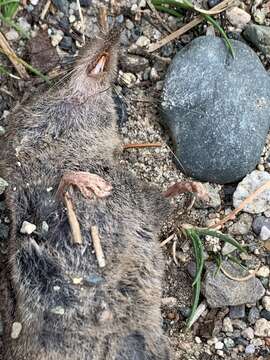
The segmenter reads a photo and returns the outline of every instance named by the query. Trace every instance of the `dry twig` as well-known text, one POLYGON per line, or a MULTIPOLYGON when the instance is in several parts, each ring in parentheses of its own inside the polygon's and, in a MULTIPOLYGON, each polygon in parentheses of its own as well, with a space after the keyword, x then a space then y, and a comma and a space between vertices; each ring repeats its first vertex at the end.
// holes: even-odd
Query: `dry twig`
POLYGON ((40 18, 42 20, 44 20, 51 4, 51 0, 47 0, 47 1, 41 13, 40 18))
POLYGON ((131 144, 127 144, 123 145, 123 150, 125 150, 133 148, 149 148, 156 147, 160 147, 163 145, 160 143, 149 143, 135 144, 129 143, 131 144))
POLYGON ((74 243, 75 244, 81 245, 83 243, 81 234, 79 222, 78 221, 74 210, 72 201, 70 196, 68 192, 67 191, 64 195, 64 200, 67 211, 68 218, 74 243))
POLYGON ((94 248, 99 267, 101 268, 105 267, 106 264, 104 254, 102 249, 99 235, 97 226, 92 226, 91 229, 91 234, 94 248))
POLYGON ((246 198, 239 206, 239 207, 234 210, 231 212, 220 221, 217 223, 211 226, 210 228, 219 229, 223 227, 223 226, 227 221, 235 219, 235 217, 245 206, 253 201, 256 197, 258 195, 264 191, 270 188, 270 181, 267 181, 246 198))
POLYGON ((81 24, 82 28, 81 29, 82 34, 83 46, 85 43, 85 25, 84 18, 82 12, 81 6, 80 4, 80 0, 77 0, 77 5, 79 13, 81 24))
POLYGON ((0 47, 2 48, 3 52, 9 59, 14 66, 20 77, 24 79, 28 79, 30 77, 29 76, 26 71, 20 60, 15 53, 2 33, 0 31, 0 47))
POLYGON ((100 6, 99 11, 99 22, 100 26, 104 32, 108 32, 109 28, 108 21, 107 15, 108 17, 107 9, 108 8, 104 6, 100 6))

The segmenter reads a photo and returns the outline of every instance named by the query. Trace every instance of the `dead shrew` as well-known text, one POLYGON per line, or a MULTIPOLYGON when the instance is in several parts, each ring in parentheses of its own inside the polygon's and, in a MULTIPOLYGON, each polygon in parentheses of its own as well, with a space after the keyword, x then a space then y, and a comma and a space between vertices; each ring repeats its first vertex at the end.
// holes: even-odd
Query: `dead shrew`
POLYGON ((4 346, 2 360, 58 360, 65 359, 122 360, 126 359, 163 360, 170 359, 167 343, 162 333, 160 308, 161 296, 161 285, 164 263, 157 237, 161 225, 168 214, 170 207, 168 202, 158 189, 142 183, 120 166, 117 156, 121 148, 116 122, 117 118, 111 87, 117 69, 118 33, 113 30, 108 34, 100 37, 87 46, 64 84, 34 99, 11 116, 6 134, 1 145, 1 176, 10 183, 6 193, 6 201, 11 220, 11 225, 6 268, 1 274, 1 283, 5 285, 5 293, 0 305, 4 324, 4 346), (103 258, 102 267, 98 261, 92 239, 93 226, 96 232, 103 258), (24 220, 37 227, 31 234, 22 234, 20 230, 24 220), (70 226, 75 217, 81 238, 76 244, 70 226), (20 332, 14 337, 14 324, 20 324, 20 332), (62 200, 68 192, 68 203, 62 200), (73 210, 73 220, 69 220, 73 210))

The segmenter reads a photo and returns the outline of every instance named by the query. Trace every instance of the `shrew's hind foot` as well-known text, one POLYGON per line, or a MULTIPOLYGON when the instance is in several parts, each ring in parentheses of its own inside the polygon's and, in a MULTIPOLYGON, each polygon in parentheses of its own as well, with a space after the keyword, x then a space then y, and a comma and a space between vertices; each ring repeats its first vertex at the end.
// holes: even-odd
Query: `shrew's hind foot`
POLYGON ((110 195, 112 188, 111 184, 106 181, 101 177, 97 175, 86 172, 78 171, 70 171, 65 173, 61 179, 57 192, 57 195, 62 198, 67 191, 68 187, 72 186, 77 187, 85 198, 91 199, 94 195, 99 198, 104 198, 110 195))

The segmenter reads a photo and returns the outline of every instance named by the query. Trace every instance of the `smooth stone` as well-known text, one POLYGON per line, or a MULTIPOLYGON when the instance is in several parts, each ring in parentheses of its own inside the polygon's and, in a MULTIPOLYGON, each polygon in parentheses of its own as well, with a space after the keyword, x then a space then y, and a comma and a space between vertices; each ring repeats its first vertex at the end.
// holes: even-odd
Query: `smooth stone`
MULTIPOLYGON (((220 272, 215 264, 211 264, 207 267, 203 291, 209 305, 212 308, 241 305, 250 303, 254 303, 263 297, 265 290, 258 278, 253 277, 243 282, 236 281, 229 278, 221 271, 220 272)), ((247 273, 240 266, 223 261, 223 268, 232 276, 241 278, 247 275, 247 273)))
POLYGON ((208 6, 211 8, 219 4, 222 0, 208 0, 208 6))
MULTIPOLYGON (((261 171, 255 170, 247 175, 238 185, 233 195, 233 205, 236 209, 242 202, 245 199, 266 182, 270 180, 270 174, 265 171, 261 171)), ((266 189, 266 190, 257 195, 252 202, 244 206, 243 211, 247 212, 252 214, 261 213, 269 209, 270 209, 270 189, 266 189)))
POLYGON ((231 40, 235 53, 235 58, 232 57, 222 39, 210 36, 197 38, 178 52, 171 63, 165 78, 161 104, 164 125, 169 128, 173 141, 178 162, 184 173, 200 180, 218 183, 230 183, 241 179, 256 167, 260 159, 270 122, 270 79, 260 60, 254 51, 241 41, 231 40))
POLYGON ((22 330, 22 324, 18 322, 14 322, 12 325, 11 336, 12 339, 17 339, 19 336, 22 330))
POLYGON ((250 24, 245 29, 243 33, 243 37, 244 36, 246 40, 250 41, 253 45, 263 53, 266 55, 270 55, 270 30, 269 26, 264 26, 260 25, 250 24))

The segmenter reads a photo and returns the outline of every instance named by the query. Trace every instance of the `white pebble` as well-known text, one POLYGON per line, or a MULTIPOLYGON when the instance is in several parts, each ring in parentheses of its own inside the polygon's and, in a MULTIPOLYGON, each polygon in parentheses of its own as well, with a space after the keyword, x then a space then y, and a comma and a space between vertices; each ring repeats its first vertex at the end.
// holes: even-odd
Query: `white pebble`
POLYGON ((262 266, 257 272, 257 276, 262 277, 269 277, 270 270, 268 266, 262 266))
POLYGON ((6 39, 9 41, 15 41, 19 39, 19 35, 17 31, 13 29, 10 29, 5 35, 6 39))
POLYGON ((136 42, 136 45, 141 47, 145 47, 149 45, 150 44, 150 40, 145 36, 143 36, 143 35, 139 37, 136 42))
POLYGON ((21 332, 22 328, 22 324, 18 322, 14 322, 12 325, 11 336, 12 339, 17 339, 19 336, 21 332))
POLYGON ((222 350, 224 346, 224 343, 220 341, 219 340, 216 344, 215 342, 215 349, 218 350, 222 350))
POLYGON ((264 296, 262 300, 262 304, 264 308, 268 311, 270 311, 270 296, 264 296))
POLYGON ((23 234, 27 234, 29 235, 33 233, 36 229, 36 225, 33 224, 27 221, 24 221, 21 227, 20 232, 23 234))

